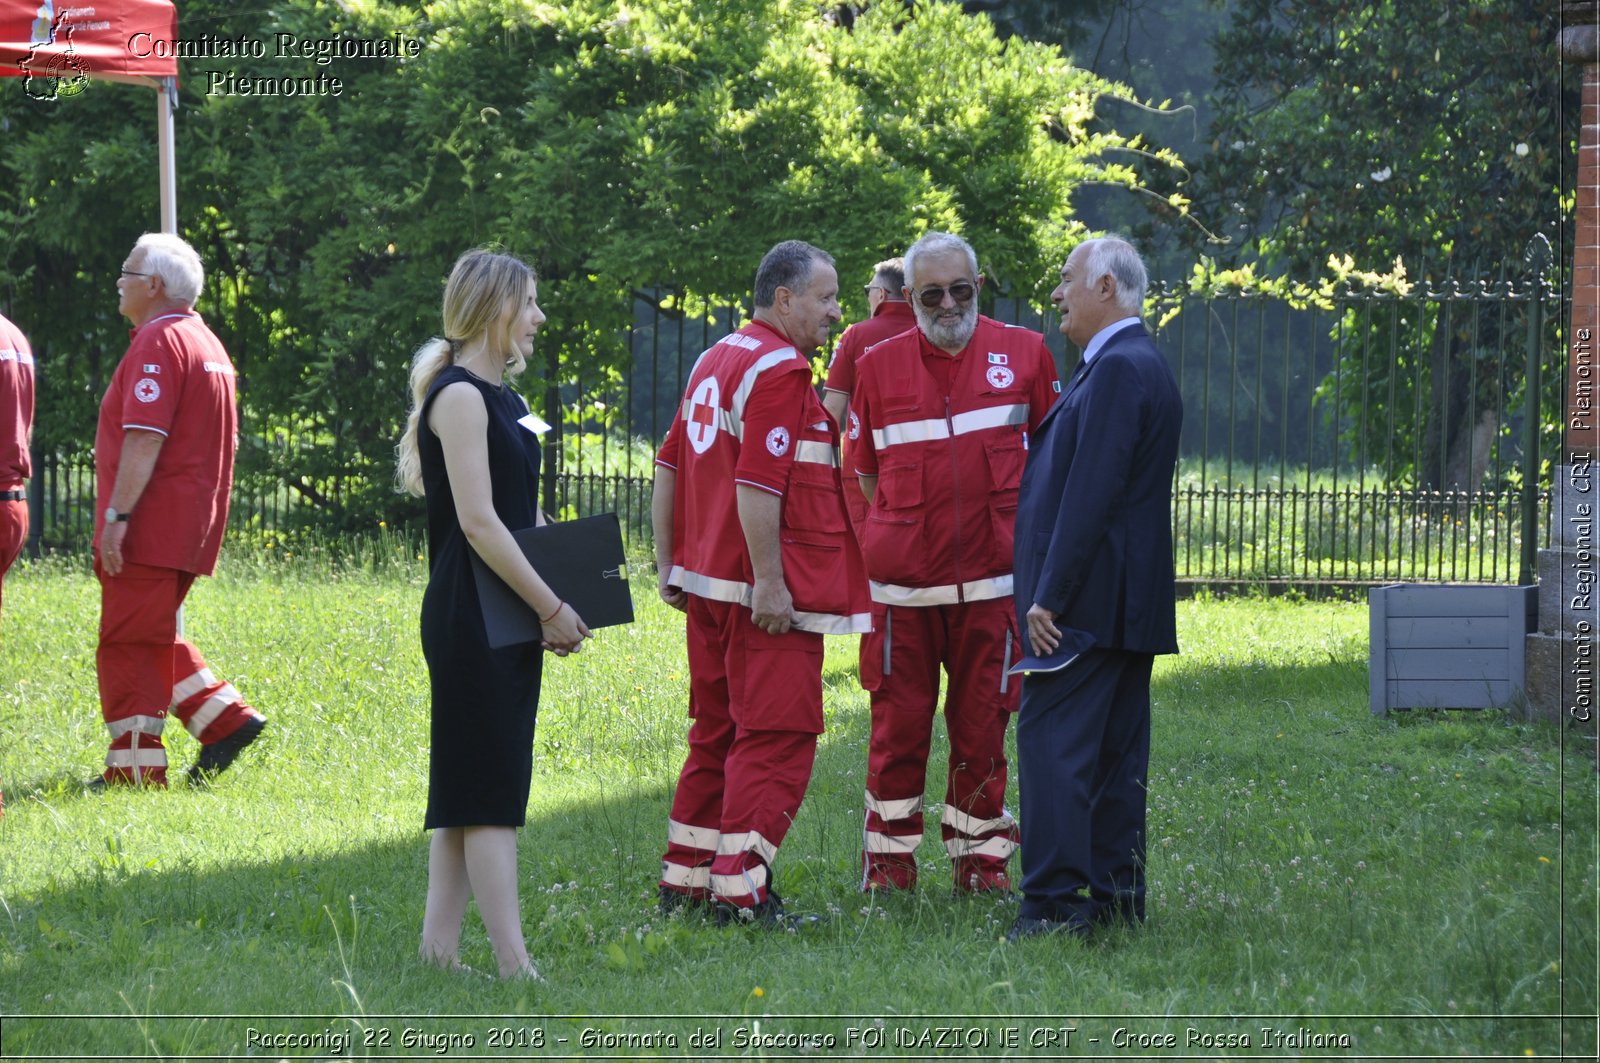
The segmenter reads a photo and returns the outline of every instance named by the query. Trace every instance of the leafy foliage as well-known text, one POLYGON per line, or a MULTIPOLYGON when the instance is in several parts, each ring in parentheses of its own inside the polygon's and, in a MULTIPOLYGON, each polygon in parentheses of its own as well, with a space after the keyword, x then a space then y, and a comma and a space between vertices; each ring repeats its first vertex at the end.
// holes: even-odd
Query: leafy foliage
MULTIPOLYGON (((1122 136, 1091 123, 1095 99, 1131 93, 1068 65, 1055 48, 998 36, 952 3, 871 6, 842 25, 831 7, 804 0, 707 0, 692 6, 671 2, 463 0, 424 4, 295 0, 255 9, 206 1, 184 4, 182 34, 265 42, 263 58, 184 59, 178 134, 180 226, 207 260, 211 279, 201 306, 239 364, 248 427, 241 474, 273 478, 318 503, 331 529, 404 513, 387 488, 410 351, 437 329, 439 285, 457 253, 487 243, 527 256, 539 270, 550 323, 541 342, 545 378, 524 385, 556 415, 554 383, 621 371, 633 292, 665 285, 674 308, 742 301, 759 254, 780 238, 803 237, 835 253, 844 276, 861 273, 932 226, 969 233, 991 275, 1016 294, 1035 294, 1076 232, 1071 196, 1085 182, 1137 183, 1122 136), (292 60, 275 54, 280 31, 308 39, 409 37, 423 42, 415 59, 292 60), (278 79, 321 74, 341 79, 340 95, 224 95, 211 75, 278 79)), ((118 261, 140 230, 154 227, 155 148, 138 113, 149 101, 131 88, 98 86, 76 99, 47 106, 12 94, 0 99, 8 146, 0 190, 0 290, 42 354, 39 443, 54 448, 81 446, 104 380, 125 342, 109 296, 118 261)))
POLYGON ((1206 182, 1230 198, 1246 239, 1283 266, 1315 270, 1335 251, 1366 260, 1490 265, 1518 257, 1534 231, 1553 237, 1563 229, 1562 204, 1571 201, 1570 176, 1561 172, 1576 133, 1576 107, 1561 115, 1564 84, 1554 51, 1557 0, 1232 0, 1231 26, 1217 37, 1219 118, 1206 182))
MULTIPOLYGON (((1401 263, 1420 282, 1509 271, 1514 278, 1531 275, 1520 259, 1535 233, 1559 241, 1570 225, 1577 106, 1554 54, 1557 0, 1230 0, 1231 23, 1217 38, 1218 112, 1213 153, 1199 170, 1194 197, 1203 216, 1223 220, 1239 241, 1239 254, 1304 277, 1335 255, 1367 264, 1401 263)), ((1371 403, 1380 423, 1401 424, 1400 451, 1417 454, 1409 476, 1427 487, 1475 486, 1478 472, 1469 456, 1485 433, 1503 436, 1510 430, 1501 412, 1520 407, 1522 380, 1484 369, 1485 353, 1526 332, 1527 324, 1514 316, 1496 325, 1497 335, 1431 326, 1413 355, 1404 411, 1386 409, 1392 383, 1353 363, 1343 366, 1344 378, 1367 381, 1341 401, 1371 403)), ((1407 322, 1378 317, 1371 326, 1380 333, 1407 329, 1407 322)))

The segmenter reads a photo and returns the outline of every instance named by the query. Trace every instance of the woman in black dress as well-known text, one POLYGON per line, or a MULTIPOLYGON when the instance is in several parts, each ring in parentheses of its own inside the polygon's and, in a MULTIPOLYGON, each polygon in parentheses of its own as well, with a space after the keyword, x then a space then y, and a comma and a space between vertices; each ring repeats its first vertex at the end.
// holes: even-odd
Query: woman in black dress
POLYGON ((545 646, 560 655, 577 651, 589 631, 572 608, 559 600, 517 547, 510 531, 546 522, 538 506, 539 449, 525 403, 505 382, 520 373, 544 316, 536 304, 536 274, 513 256, 470 250, 457 261, 446 284, 443 307, 444 339, 433 339, 416 353, 410 375, 413 404, 399 451, 398 479, 403 488, 428 500, 430 579, 422 602, 421 633, 432 693, 429 792, 424 828, 433 830, 421 956, 444 967, 459 967, 459 939, 467 903, 475 897, 503 976, 538 976, 526 953, 518 903, 516 831, 525 821, 542 659, 540 643, 490 649, 469 559, 473 551, 537 612, 545 646))

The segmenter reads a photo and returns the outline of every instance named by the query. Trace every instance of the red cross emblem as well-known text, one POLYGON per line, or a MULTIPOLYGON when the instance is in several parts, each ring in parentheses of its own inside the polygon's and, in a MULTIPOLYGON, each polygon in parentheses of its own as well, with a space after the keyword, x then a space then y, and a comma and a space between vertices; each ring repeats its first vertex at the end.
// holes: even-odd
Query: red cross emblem
POLYGON ((715 441, 720 409, 720 390, 715 376, 708 376, 693 390, 685 416, 687 436, 696 454, 704 454, 715 441))
POLYGON ((160 388, 158 383, 153 379, 146 377, 136 383, 133 390, 135 398, 142 403, 150 403, 156 401, 160 395, 160 388))

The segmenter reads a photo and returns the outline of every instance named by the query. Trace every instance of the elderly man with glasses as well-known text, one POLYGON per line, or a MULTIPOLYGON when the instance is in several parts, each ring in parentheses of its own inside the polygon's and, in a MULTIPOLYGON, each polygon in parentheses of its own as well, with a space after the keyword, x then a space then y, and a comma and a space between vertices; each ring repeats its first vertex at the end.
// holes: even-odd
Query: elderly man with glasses
POLYGON ((177 634, 177 612, 196 577, 214 572, 227 519, 237 438, 234 368, 222 344, 193 308, 203 284, 203 268, 195 249, 174 234, 144 234, 128 256, 118 277, 119 311, 133 325, 132 342, 114 372, 100 407, 95 447, 97 486, 95 568, 103 590, 97 664, 102 713, 111 740, 103 774, 89 784, 96 789, 119 785, 167 786, 167 758, 162 736, 169 710, 202 745, 189 781, 199 783, 230 766, 241 751, 260 734, 266 723, 230 683, 217 679, 194 645, 177 634))
POLYGON ((915 851, 923 836, 923 790, 942 665, 949 678, 945 714, 951 749, 941 830, 958 892, 1010 891, 1007 864, 1017 844, 1017 825, 1003 805, 1007 771, 1003 742, 1020 684, 1006 672, 1024 653, 1012 605, 1013 526, 1028 434, 1040 423, 1060 390, 1054 363, 1041 334, 981 316, 975 303, 983 282, 973 248, 959 237, 930 231, 905 254, 906 292, 919 327, 874 345, 858 360, 851 409, 852 464, 871 505, 861 538, 874 602, 874 631, 861 643, 860 678, 871 697, 872 726, 868 764, 862 889, 911 889, 917 878, 915 851))

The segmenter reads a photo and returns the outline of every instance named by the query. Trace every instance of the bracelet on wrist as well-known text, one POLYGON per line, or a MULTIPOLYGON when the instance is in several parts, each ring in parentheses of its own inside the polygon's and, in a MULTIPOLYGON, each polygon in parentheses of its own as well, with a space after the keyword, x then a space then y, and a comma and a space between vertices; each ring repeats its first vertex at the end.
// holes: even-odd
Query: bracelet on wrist
POLYGON ((558 606, 547 616, 539 618, 541 625, 548 623, 556 617, 567 604, 563 601, 558 600, 558 606))

